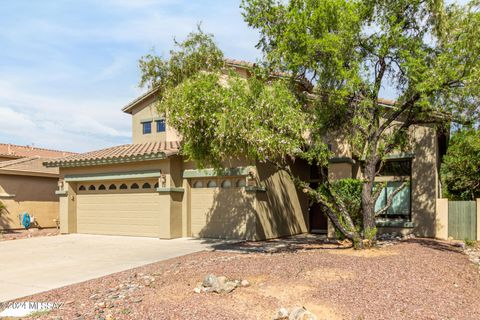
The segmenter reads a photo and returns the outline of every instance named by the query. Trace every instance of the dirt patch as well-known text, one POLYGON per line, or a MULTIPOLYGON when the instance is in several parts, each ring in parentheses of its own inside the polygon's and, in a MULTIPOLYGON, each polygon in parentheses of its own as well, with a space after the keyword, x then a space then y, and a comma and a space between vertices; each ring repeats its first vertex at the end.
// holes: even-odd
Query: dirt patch
POLYGON ((342 249, 303 250, 273 253, 217 251, 213 252, 202 252, 153 264, 132 270, 25 298, 21 301, 39 301, 64 302, 62 308, 39 318, 48 320, 57 317, 64 319, 101 319, 110 317, 118 319, 271 319, 280 307, 304 306, 323 319, 480 319, 480 278, 478 270, 459 249, 448 244, 431 240, 416 239, 402 242, 393 246, 359 253, 342 249), (227 276, 232 279, 246 279, 252 284, 245 288, 238 288, 229 294, 193 293, 194 286, 210 273, 227 276), (151 284, 144 281, 153 277, 151 284))
POLYGON ((362 250, 355 250, 352 248, 345 249, 341 250, 334 250, 328 252, 331 254, 346 255, 355 257, 370 258, 385 256, 390 256, 399 254, 394 246, 393 247, 383 248, 374 248, 362 250))
POLYGON ((306 307, 305 308, 317 316, 318 320, 339 320, 344 319, 344 318, 337 314, 334 308, 330 307, 332 306, 325 305, 309 304, 308 303, 302 306, 306 307))
POLYGON ((60 234, 59 230, 55 228, 46 228, 42 229, 34 228, 29 228, 31 229, 25 230, 0 231, 0 241, 6 241, 22 239, 36 237, 55 236, 60 234))
POLYGON ((354 272, 342 269, 326 268, 319 268, 315 269, 306 271, 304 276, 306 279, 310 279, 316 281, 333 281, 344 280, 352 278, 356 275, 354 272))

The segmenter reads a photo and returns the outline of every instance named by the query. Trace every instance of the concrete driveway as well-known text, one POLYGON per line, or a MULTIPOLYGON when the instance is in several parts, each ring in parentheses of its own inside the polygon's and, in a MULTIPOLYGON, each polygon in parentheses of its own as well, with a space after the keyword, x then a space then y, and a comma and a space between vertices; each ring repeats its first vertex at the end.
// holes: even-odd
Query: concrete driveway
POLYGON ((70 234, 51 237, 42 237, 0 242, 0 302, 6 301, 49 290, 99 277, 151 263, 211 248, 205 241, 184 238, 171 240, 163 240, 152 238, 71 234, 70 234))

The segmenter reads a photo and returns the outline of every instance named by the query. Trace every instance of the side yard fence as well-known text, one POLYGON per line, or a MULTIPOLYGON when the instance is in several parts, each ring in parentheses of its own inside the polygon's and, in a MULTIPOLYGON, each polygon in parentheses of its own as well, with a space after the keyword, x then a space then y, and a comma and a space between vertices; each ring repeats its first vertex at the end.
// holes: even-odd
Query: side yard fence
POLYGON ((480 240, 480 199, 476 199, 476 201, 450 201, 447 199, 437 199, 436 216, 436 237, 442 239, 446 239, 450 237, 459 240, 480 240))

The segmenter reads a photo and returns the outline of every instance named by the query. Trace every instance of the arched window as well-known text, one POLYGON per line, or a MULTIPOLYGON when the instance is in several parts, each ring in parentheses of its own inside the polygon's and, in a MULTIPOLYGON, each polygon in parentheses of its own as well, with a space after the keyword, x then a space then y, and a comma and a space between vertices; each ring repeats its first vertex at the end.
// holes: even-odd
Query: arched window
POLYGON ((221 187, 224 188, 230 188, 232 186, 231 181, 227 179, 228 180, 223 180, 221 184, 221 187))
POLYGON ((159 183, 157 183, 159 182, 155 183, 154 187, 155 189, 159 188, 159 183))
POLYGON ((106 189, 105 185, 101 184, 98 189, 99 190, 106 190, 106 189))
POLYGON ((88 189, 89 190, 93 191, 97 189, 96 188, 94 185, 90 185, 88 189))
POLYGON ((246 186, 246 182, 245 179, 239 179, 238 181, 237 179, 236 186, 239 187, 244 187, 246 186))
POLYGON ((139 185, 137 183, 133 183, 130 188, 131 189, 139 189, 139 185))
POLYGON ((128 189, 128 186, 124 183, 122 184, 121 185, 119 189, 124 190, 128 189))
POLYGON ((214 188, 218 185, 217 184, 215 180, 211 180, 207 183, 207 187, 210 188, 214 188))
POLYGON ((117 188, 115 184, 111 184, 109 187, 109 190, 116 190, 117 188))
POLYGON ((83 185, 82 184, 79 188, 80 191, 85 191, 86 189, 87 188, 83 185))
POLYGON ((144 183, 142 186, 142 189, 150 189, 151 187, 152 186, 148 183, 144 183))
POLYGON ((193 187, 194 188, 201 188, 203 187, 203 183, 202 181, 198 181, 198 180, 194 182, 193 187))

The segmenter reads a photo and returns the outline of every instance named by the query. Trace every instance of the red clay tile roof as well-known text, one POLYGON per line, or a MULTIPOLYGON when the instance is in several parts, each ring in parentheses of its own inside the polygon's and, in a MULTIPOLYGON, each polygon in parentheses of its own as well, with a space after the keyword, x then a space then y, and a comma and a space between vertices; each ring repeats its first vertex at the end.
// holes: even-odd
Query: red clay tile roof
POLYGON ((14 159, 37 156, 47 158, 54 158, 63 157, 74 154, 73 152, 69 152, 54 150, 47 149, 28 146, 23 146, 11 144, 6 144, 0 143, 0 157, 6 157, 14 159))
POLYGON ((49 158, 44 158, 36 156, 35 157, 23 158, 7 161, 0 162, 0 173, 12 174, 33 175, 49 175, 58 176, 59 172, 59 168, 47 168, 43 166, 43 162, 49 160, 49 158))
POLYGON ((134 162, 136 161, 155 160, 162 159, 172 155, 178 154, 180 147, 180 143, 176 141, 171 142, 150 142, 138 144, 134 144, 122 145, 99 150, 70 156, 58 159, 51 159, 44 162, 45 167, 83 166, 116 163, 134 162))

